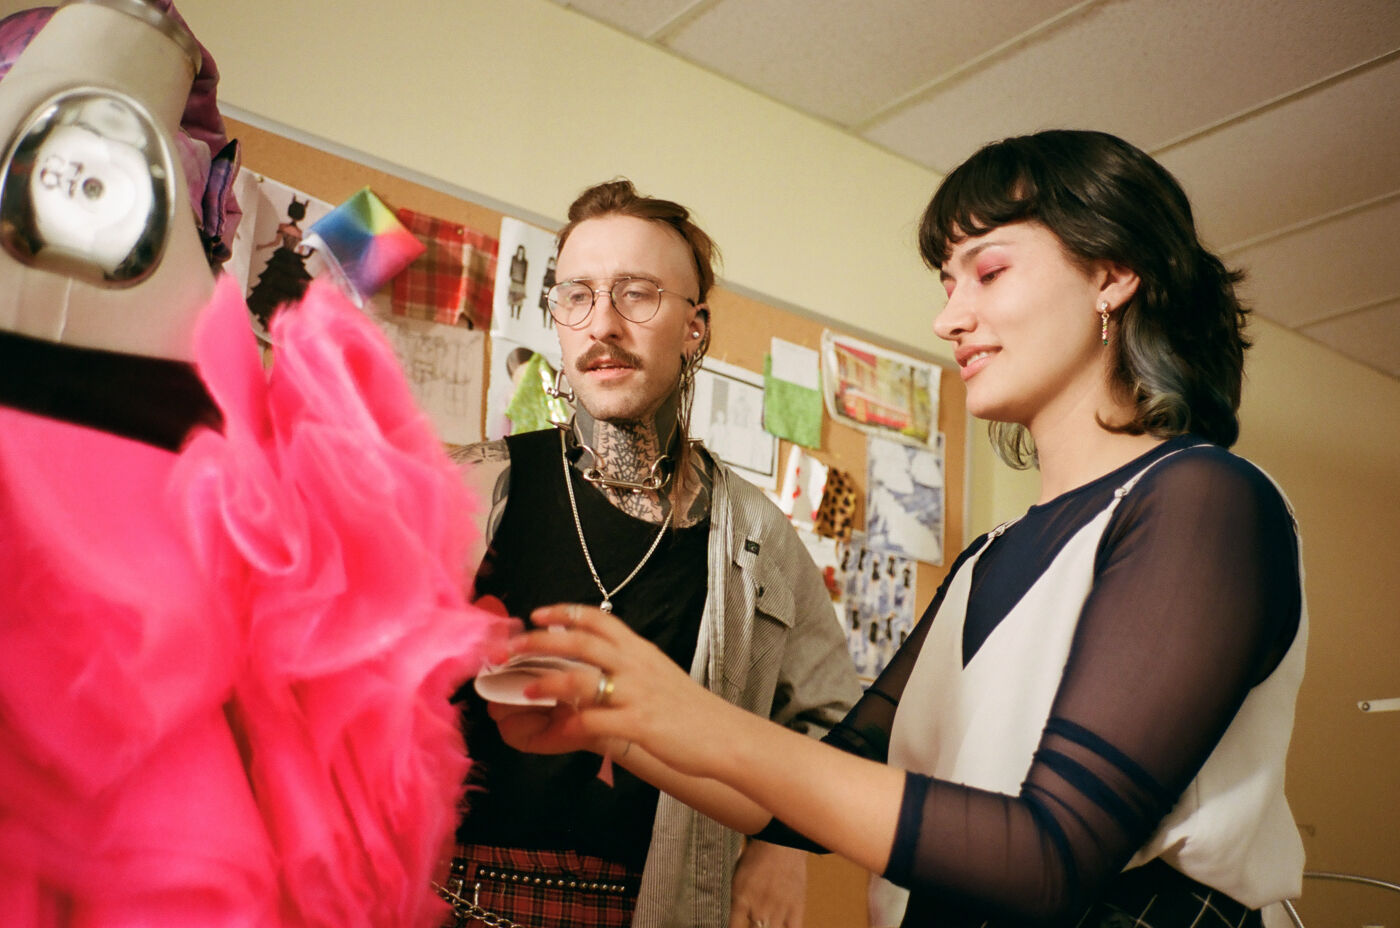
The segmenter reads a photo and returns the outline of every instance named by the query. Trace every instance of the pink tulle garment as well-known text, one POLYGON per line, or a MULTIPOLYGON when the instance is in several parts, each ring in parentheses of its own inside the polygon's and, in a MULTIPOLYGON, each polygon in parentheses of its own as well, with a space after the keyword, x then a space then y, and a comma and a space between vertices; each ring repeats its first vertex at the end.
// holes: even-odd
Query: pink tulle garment
POLYGON ((369 320, 330 287, 318 285, 274 319, 275 363, 264 370, 236 283, 225 277, 199 324, 196 369, 224 416, 223 431, 198 430, 177 454, 104 432, 0 407, 0 908, 7 926, 430 926, 445 915, 429 886, 452 835, 467 759, 449 696, 475 669, 498 620, 464 601, 464 559, 477 538, 475 505, 410 394, 387 343, 369 320))

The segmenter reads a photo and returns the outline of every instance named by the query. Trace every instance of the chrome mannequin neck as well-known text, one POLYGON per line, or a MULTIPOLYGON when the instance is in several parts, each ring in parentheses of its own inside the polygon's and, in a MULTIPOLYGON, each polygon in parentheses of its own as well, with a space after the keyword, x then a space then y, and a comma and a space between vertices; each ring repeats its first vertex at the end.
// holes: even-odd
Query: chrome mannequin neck
POLYGON ((125 180, 128 191, 144 187, 149 201, 135 202, 130 214, 117 210, 123 232, 99 244, 92 227, 75 218, 62 235, 63 223, 43 225, 30 216, 0 249, 0 328, 59 343, 186 361, 192 357, 195 320, 213 292, 214 278, 199 240, 186 181, 173 141, 199 64, 198 47, 176 20, 141 0, 76 0, 60 7, 15 61, 0 94, 0 150, 5 153, 6 225, 37 198, 65 215, 82 216, 123 178, 145 178, 141 184, 125 180), (103 155, 97 176, 61 154, 70 143, 103 155), (35 187, 20 190, 25 167, 33 166, 35 187))
POLYGON ((144 106, 126 94, 106 88, 87 86, 63 91, 40 104, 22 126, 0 162, 0 246, 22 264, 109 288, 132 286, 149 277, 161 262, 173 220, 175 171, 172 147, 144 106))

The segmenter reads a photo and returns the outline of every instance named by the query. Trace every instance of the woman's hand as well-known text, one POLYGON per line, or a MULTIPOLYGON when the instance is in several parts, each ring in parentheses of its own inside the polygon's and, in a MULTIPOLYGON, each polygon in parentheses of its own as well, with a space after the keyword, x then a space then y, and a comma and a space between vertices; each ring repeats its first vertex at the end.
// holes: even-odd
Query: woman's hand
POLYGON ((877 873, 887 868, 906 777, 901 770, 847 754, 732 705, 697 684, 667 656, 612 615, 585 605, 557 605, 536 610, 530 618, 542 628, 511 639, 512 653, 566 657, 592 665, 544 672, 524 688, 526 697, 557 699, 557 707, 506 713, 506 724, 529 750, 598 745, 613 737, 614 758, 634 773, 735 830, 754 834, 775 815, 810 838, 877 873))

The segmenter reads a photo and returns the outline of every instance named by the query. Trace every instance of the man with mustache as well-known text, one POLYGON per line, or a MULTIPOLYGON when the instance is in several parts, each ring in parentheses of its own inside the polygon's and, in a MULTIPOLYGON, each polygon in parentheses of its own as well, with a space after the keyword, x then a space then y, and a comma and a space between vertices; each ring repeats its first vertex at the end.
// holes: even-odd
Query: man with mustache
MULTIPOLYGON (((498 597, 513 616, 526 618, 534 608, 557 602, 602 603, 724 699, 816 737, 841 718, 860 692, 822 577, 778 508, 687 436, 691 388, 708 343, 715 246, 680 204, 640 195, 626 179, 589 187, 571 206, 559 243, 555 284, 547 295, 577 413, 564 429, 527 433, 463 449, 466 474, 491 498, 487 553, 476 578, 477 594, 498 597)), ((449 888, 456 887, 458 924, 701 926, 800 927, 805 893, 805 854, 742 838, 646 783, 646 753, 622 743, 608 749, 600 772, 598 754, 526 755, 503 744, 480 696, 463 692, 466 733, 476 768, 449 888)), ((594 698, 604 704, 611 695, 604 675, 594 698)))

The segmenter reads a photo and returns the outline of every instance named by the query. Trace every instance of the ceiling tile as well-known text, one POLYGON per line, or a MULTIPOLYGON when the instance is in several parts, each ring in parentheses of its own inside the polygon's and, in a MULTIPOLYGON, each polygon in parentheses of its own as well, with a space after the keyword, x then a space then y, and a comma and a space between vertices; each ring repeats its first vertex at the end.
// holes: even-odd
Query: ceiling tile
POLYGON ((1400 190, 1400 60, 1399 56, 1380 65, 1365 69, 1268 110, 1160 153, 1159 160, 1178 177, 1190 195, 1203 236, 1218 247, 1229 248, 1265 233, 1354 206, 1400 190))
POLYGON ((788 104, 846 126, 857 124, 897 99, 1064 11, 1081 0, 999 0, 992 16, 984 0, 802 0, 722 0, 693 19, 665 43, 677 53, 788 104))
POLYGON ((1242 287, 1242 295, 1263 315, 1294 329, 1357 309, 1400 298, 1400 262, 1395 254, 1400 237, 1400 195, 1386 201, 1267 242, 1226 254, 1229 263, 1243 267, 1249 275, 1242 287))
POLYGON ((575 9, 590 17, 614 26, 621 30, 649 40, 657 31, 690 8, 696 6, 697 0, 553 0, 560 5, 575 9))
MULTIPOLYGON (((988 140, 1050 127, 1090 127, 1117 133, 1153 153, 1184 182, 1206 242, 1251 273, 1242 290, 1260 316, 1299 329, 1353 357, 1359 353, 1341 342, 1365 320, 1376 325, 1356 336, 1378 347, 1400 338, 1396 313, 1373 311, 1400 298, 1400 4, 1394 0, 997 0, 616 0, 551 0, 648 41, 790 106, 864 134, 867 139, 944 173, 988 140)), ((1394 366, 1368 355, 1364 363, 1394 373, 1394 366)))
POLYGON ((937 170, 945 172, 987 141, 1048 127, 1088 127, 1113 132, 1149 150, 1289 93, 1400 46, 1400 4, 1392 0, 1339 0, 1329 3, 1279 3, 1275 0, 1175 0, 1125 0, 1091 7, 1007 55, 1003 55, 871 127, 866 137, 937 170))
POLYGON ((1400 298, 1392 302, 1353 313, 1337 319, 1304 327, 1300 331, 1305 335, 1392 377, 1400 377, 1400 298))

